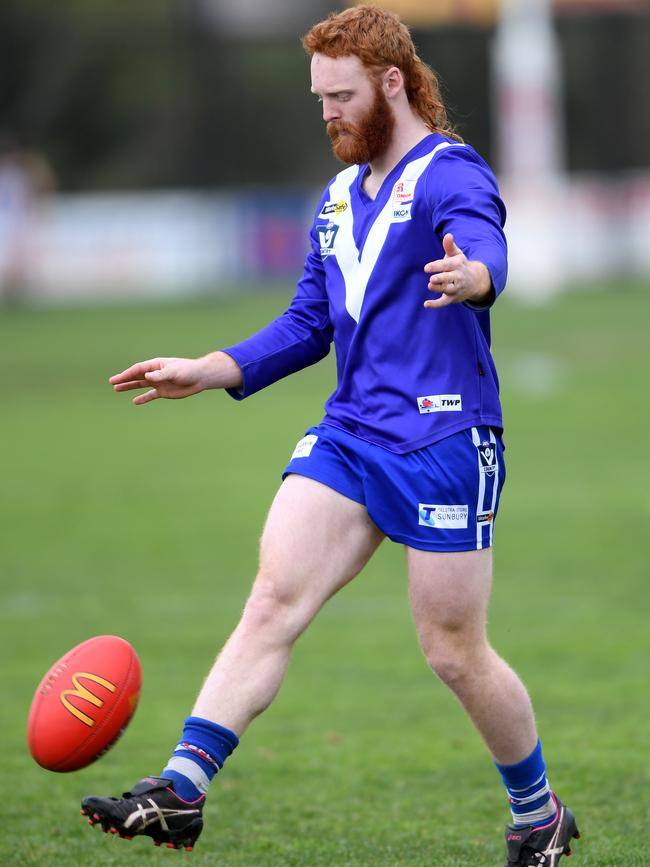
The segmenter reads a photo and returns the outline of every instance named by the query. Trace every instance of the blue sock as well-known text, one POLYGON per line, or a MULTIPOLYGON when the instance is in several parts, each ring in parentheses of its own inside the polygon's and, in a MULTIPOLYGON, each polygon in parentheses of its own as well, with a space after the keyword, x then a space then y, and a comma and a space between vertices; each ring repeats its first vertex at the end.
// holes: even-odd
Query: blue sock
POLYGON ((531 826, 538 827, 546 824, 554 818, 556 811, 556 806, 546 778, 546 766, 543 758, 541 742, 538 740, 536 747, 528 757, 513 765, 502 765, 495 762, 508 792, 514 825, 521 827, 531 826))
POLYGON ((233 731, 203 718, 190 716, 186 719, 182 736, 176 747, 161 776, 173 781, 175 791, 183 800, 190 801, 196 800, 205 794, 212 779, 238 744, 240 740, 233 731))

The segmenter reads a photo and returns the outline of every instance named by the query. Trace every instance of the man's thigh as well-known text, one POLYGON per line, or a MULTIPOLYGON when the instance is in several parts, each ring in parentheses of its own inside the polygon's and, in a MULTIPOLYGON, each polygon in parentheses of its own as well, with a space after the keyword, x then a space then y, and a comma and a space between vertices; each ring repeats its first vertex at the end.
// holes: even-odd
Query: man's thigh
POLYGON ((259 581, 272 583, 274 593, 289 603, 300 601, 308 607, 317 610, 329 597, 346 584, 364 567, 384 537, 369 517, 365 506, 312 479, 297 475, 289 475, 279 489, 268 514, 261 541, 259 581))
POLYGON ((443 632, 460 636, 478 638, 484 636, 492 579, 492 548, 473 551, 455 552, 433 552, 407 548, 409 591, 412 611, 418 632, 422 638, 443 632))

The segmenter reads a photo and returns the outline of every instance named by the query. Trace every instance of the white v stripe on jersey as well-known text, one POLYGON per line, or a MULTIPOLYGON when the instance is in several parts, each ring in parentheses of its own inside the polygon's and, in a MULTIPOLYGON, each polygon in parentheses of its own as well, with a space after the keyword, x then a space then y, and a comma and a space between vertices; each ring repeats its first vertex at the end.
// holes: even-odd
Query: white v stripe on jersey
MULTIPOLYGON (((331 185, 329 195, 331 201, 343 201, 349 206, 337 215, 333 215, 333 220, 339 227, 334 246, 337 262, 344 280, 346 293, 346 308, 351 317, 358 323, 367 285, 387 237, 392 220, 394 204, 391 196, 375 220, 367 236, 362 252, 357 249, 353 234, 353 214, 350 199, 350 187, 358 175, 359 166, 352 166, 339 174, 331 185)), ((429 153, 407 164, 395 183, 409 181, 415 184, 437 153, 449 147, 465 147, 459 143, 442 142, 429 153)))

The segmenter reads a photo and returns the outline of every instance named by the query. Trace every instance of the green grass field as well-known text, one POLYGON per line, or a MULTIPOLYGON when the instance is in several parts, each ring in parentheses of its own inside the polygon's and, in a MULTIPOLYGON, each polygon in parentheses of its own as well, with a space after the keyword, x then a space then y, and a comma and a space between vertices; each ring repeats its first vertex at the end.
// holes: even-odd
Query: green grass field
MULTIPOLYGON (((255 569, 257 537, 284 463, 307 426, 318 420, 334 374, 330 359, 239 405, 220 393, 133 408, 127 395, 114 395, 105 380, 130 362, 156 354, 197 354, 242 338, 284 306, 282 294, 182 305, 0 311, 2 418, 1 572, 3 787, 0 864, 46 867, 189 863, 225 867, 398 867, 490 867, 503 864, 502 833, 508 810, 495 770, 457 704, 428 671, 416 644, 406 600, 403 551, 386 542, 363 574, 328 605, 297 646, 285 686, 271 709, 252 726, 210 794, 205 831, 193 855, 156 849, 143 839, 128 843, 88 828, 77 811, 84 793, 119 793, 143 774, 160 772, 212 658, 236 621, 255 569), (23 731, 32 694, 45 669, 74 643, 101 632, 120 634, 137 646, 145 682, 140 707, 126 735, 108 756, 81 772, 61 776, 41 770, 27 753, 23 731)), ((552 783, 576 811, 583 835, 570 864, 598 867, 646 867, 650 862, 649 633, 650 521, 647 358, 650 291, 615 285, 591 294, 572 294, 540 309, 500 301, 494 316, 495 354, 502 376, 508 471, 496 539, 496 581, 491 614, 491 640, 521 673, 534 698, 552 783)))

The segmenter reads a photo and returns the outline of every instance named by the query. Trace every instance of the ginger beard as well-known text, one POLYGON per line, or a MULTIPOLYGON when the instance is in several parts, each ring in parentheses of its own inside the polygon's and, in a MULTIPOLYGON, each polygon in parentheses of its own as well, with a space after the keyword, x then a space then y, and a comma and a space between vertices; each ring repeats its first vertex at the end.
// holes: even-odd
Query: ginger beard
POLYGON ((373 103, 367 114, 356 124, 347 123, 342 121, 330 121, 327 125, 327 133, 331 140, 333 152, 337 159, 347 164, 358 164, 370 163, 386 151, 390 143, 395 124, 395 120, 391 107, 382 90, 380 84, 376 82, 374 86, 375 95, 373 103))

